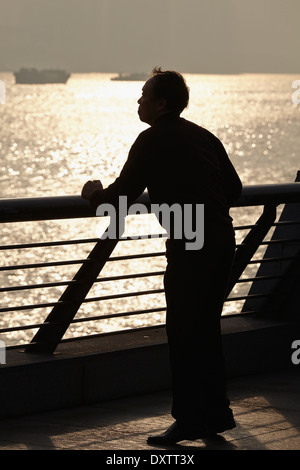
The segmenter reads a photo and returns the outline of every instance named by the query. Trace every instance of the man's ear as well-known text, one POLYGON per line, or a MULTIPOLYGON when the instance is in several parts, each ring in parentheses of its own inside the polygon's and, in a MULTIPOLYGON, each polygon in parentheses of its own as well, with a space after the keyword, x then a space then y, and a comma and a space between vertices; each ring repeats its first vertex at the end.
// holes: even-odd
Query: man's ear
POLYGON ((165 111, 167 108, 167 100, 164 98, 159 98, 158 103, 158 110, 161 111, 165 111))

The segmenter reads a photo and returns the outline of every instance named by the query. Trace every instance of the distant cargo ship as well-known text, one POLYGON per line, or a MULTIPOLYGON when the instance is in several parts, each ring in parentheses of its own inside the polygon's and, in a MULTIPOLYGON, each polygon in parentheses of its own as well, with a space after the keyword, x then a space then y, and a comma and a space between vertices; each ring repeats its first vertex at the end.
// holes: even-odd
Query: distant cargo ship
POLYGON ((70 74, 62 70, 48 69, 50 70, 39 70, 34 68, 28 69, 30 68, 21 68, 19 71, 14 73, 16 81, 16 83, 21 84, 36 84, 59 83, 66 83, 70 76, 70 74))
POLYGON ((147 74, 145 73, 133 73, 129 74, 123 73, 119 73, 118 76, 110 78, 112 79, 110 80, 119 81, 144 81, 148 79, 149 78, 147 74))

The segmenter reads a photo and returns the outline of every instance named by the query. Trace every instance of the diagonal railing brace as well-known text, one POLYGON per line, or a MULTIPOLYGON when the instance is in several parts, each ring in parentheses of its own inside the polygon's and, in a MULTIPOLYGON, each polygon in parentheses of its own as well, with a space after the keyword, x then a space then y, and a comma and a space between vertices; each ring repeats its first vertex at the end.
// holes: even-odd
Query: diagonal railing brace
POLYGON ((227 290, 227 296, 228 296, 250 261, 270 229, 276 218, 276 210, 277 206, 273 204, 264 205, 264 209, 262 214, 254 226, 244 239, 240 246, 236 250, 233 266, 227 290))
POLYGON ((54 352, 77 312, 96 279, 113 251, 119 240, 107 237, 99 240, 94 247, 74 277, 72 281, 61 296, 58 302, 54 307, 32 340, 30 344, 26 346, 25 352, 44 353, 50 354, 54 352))

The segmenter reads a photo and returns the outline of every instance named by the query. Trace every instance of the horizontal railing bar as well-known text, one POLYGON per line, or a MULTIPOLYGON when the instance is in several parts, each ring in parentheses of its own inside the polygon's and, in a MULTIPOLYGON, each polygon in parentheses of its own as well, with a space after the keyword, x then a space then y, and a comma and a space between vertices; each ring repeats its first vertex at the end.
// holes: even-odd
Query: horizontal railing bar
POLYGON ((280 244, 295 243, 299 244, 300 243, 300 239, 298 238, 292 239, 292 238, 290 239, 282 239, 266 240, 261 242, 260 245, 269 245, 280 244))
POLYGON ((281 221, 275 222, 271 225, 274 226, 283 226, 294 225, 298 225, 300 224, 300 220, 289 220, 291 221, 287 220, 288 221, 283 220, 281 221))
POLYGON ((0 246, 0 250, 6 250, 34 248, 46 247, 57 246, 69 245, 78 244, 82 244, 95 243, 100 239, 96 238, 93 238, 95 239, 82 239, 61 241, 45 242, 39 242, 22 244, 6 245, 0 246))
MULTIPOLYGON (((42 288, 59 287, 69 285, 77 281, 60 281, 41 284, 34 284, 30 285, 16 286, 6 287, 0 288, 0 292, 9 292, 27 290, 32 290, 42 288)), ((95 283, 115 281, 121 280, 143 278, 157 276, 163 276, 165 273, 165 271, 158 271, 156 272, 142 273, 117 276, 110 276, 97 279, 95 283)), ((236 281, 238 283, 254 282, 259 281, 277 279, 283 277, 279 275, 273 275, 271 276, 263 276, 247 278, 243 278, 236 281)))
MULTIPOLYGON (((94 321, 98 321, 106 319, 110 319, 123 317, 130 316, 136 316, 140 315, 147 314, 162 312, 166 312, 166 307, 160 307, 156 308, 117 313, 101 315, 75 319, 70 324, 83 323, 94 321)), ((23 325, 21 326, 11 327, 0 329, 0 333, 5 333, 10 332, 27 330, 39 328, 44 327, 47 323, 36 323, 38 324, 23 325)), ((236 316, 241 314, 231 314, 232 316, 236 316)), ((229 314, 223 316, 229 317, 231 315, 229 314)), ((76 336, 76 340, 77 339, 81 338, 76 336)), ((256 312, 249 312, 252 313, 258 313, 256 312)))
MULTIPOLYGON (((155 290, 150 290, 126 293, 95 297, 90 298, 86 298, 82 303, 88 303, 101 301, 112 300, 120 299, 130 297, 135 297, 145 295, 150 295, 154 294, 163 293, 165 289, 153 289, 155 290)), ((0 308, 0 313, 4 313, 9 312, 25 310, 30 310, 49 307, 54 306, 62 302, 48 302, 50 303, 45 303, 25 305, 19 306, 10 307, 6 307, 0 308)), ((226 299, 226 302, 240 300, 248 298, 254 296, 249 296, 245 296, 237 297, 231 297, 226 299)), ((255 294, 254 297, 259 297, 263 296, 263 294, 255 294)))
MULTIPOLYGON (((57 246, 71 245, 78 244, 84 244, 95 243, 99 241, 99 238, 93 238, 91 239, 80 239, 60 241, 46 242, 27 243, 23 244, 5 245, 0 246, 0 250, 4 251, 5 250, 23 249, 34 248, 48 247, 57 246)), ((150 235, 136 236, 139 238, 135 238, 134 241, 141 239, 151 239, 167 237, 167 235, 163 234, 156 234, 154 235, 150 235)), ((282 222, 275 223, 271 226, 284 225, 293 225, 300 224, 300 222, 296 221, 286 222, 284 221, 282 222)), ((236 230, 251 229, 256 225, 255 224, 247 225, 233 227, 236 230)), ((132 237, 123 237, 118 240, 121 241, 133 241, 132 237)), ((281 241, 275 241, 279 243, 281 241)))
POLYGON ((277 257, 271 258, 255 259, 249 261, 248 264, 269 263, 267 262, 279 262, 286 261, 294 259, 292 256, 287 256, 283 257, 277 257))
MULTIPOLYGON (((300 242, 300 238, 296 238, 292 239, 293 238, 289 239, 273 239, 261 241, 258 245, 258 247, 261 246, 279 244, 289 244, 291 243, 296 244, 294 243, 299 244, 300 242)), ((236 243, 236 247, 243 246, 246 244, 243 242, 240 243, 236 243)))
POLYGON ((242 192, 241 196, 235 204, 234 207, 240 207, 260 205, 273 204, 279 205, 281 204, 300 201, 300 182, 292 182, 294 183, 280 184, 274 184, 258 185, 244 186, 242 192))
POLYGON ((282 275, 270 275, 266 276, 261 276, 245 278, 244 278, 239 279, 235 282, 238 283, 254 282, 261 281, 270 280, 282 278, 285 277, 282 275))
POLYGON ((164 252, 144 253, 140 254, 128 255, 116 256, 112 256, 106 261, 110 262, 109 261, 115 262, 113 261, 120 261, 130 259, 139 259, 151 257, 156 257, 165 256, 165 250, 164 252))
MULTIPOLYGON (((99 241, 99 238, 93 238, 89 239, 80 239, 60 241, 46 242, 27 243, 21 244, 8 245, 4 245, 0 246, 0 250, 4 251, 5 250, 23 249, 34 248, 48 247, 57 246, 71 245, 78 244, 84 244, 95 243, 99 241)), ((153 235, 146 235, 138 236, 138 238, 133 240, 146 239, 165 238, 168 236, 165 234, 155 234, 153 235)), ((282 221, 272 224, 272 226, 295 225, 300 224, 300 221, 282 221)), ((249 225, 235 226, 234 229, 236 230, 251 229, 256 225, 254 224, 249 225)), ((132 237, 121 237, 118 241, 132 241, 132 237)))
POLYGON ((74 281, 70 280, 72 281, 59 281, 47 283, 39 284, 24 285, 18 286, 12 286, 0 288, 0 292, 11 292, 16 291, 31 290, 43 288, 58 287, 68 285, 72 283, 74 283, 74 281))
MULTIPOLYGON (((0 271, 9 271, 23 269, 28 269, 48 267, 63 266, 78 264, 83 264, 81 263, 88 261, 85 259, 79 259, 77 260, 72 260, 58 261, 39 263, 33 263, 29 264, 17 265, 1 266, 0 271)), ((165 252, 157 252, 155 253, 147 253, 130 255, 126 255, 111 257, 108 260, 108 262, 118 261, 132 259, 141 259, 143 258, 165 256, 165 252)), ((299 243, 300 241, 299 239, 290 240, 286 239, 287 240, 276 240, 272 241, 261 242, 261 245, 267 245, 273 243, 299 243)), ((292 259, 290 258, 283 258, 277 258, 281 260, 286 259, 292 259)), ((267 259, 262 259, 263 262, 270 261, 267 259)), ((243 243, 237 245, 237 247, 242 245, 243 243)))
POLYGON ((267 297, 267 294, 250 294, 252 295, 248 295, 233 297, 229 297, 224 301, 227 302, 236 301, 248 299, 258 298, 267 297))
POLYGON ((239 312, 240 313, 222 313, 222 319, 234 318, 241 317, 243 318, 248 316, 250 317, 255 316, 256 318, 257 314, 264 314, 266 311, 261 310, 257 309, 259 310, 249 311, 243 311, 243 313, 239 312))
MULTIPOLYGON (((50 267, 68 265, 81 264, 87 261, 86 259, 80 259, 76 260, 71 260, 51 262, 40 263, 36 263, 20 265, 2 266, 0 267, 0 271, 16 270, 23 269, 30 269, 35 268, 50 267)), ((132 259, 139 259, 151 257, 156 257, 165 256, 165 252, 158 252, 154 253, 147 253, 130 255, 126 255, 111 257, 106 261, 111 262, 132 259)), ((290 257, 282 258, 276 258, 276 260, 284 260, 293 259, 290 257)), ((273 259, 262 259, 261 262, 273 261, 273 259)), ((297 243, 300 240, 296 239, 297 243)), ((264 242, 260 243, 264 245, 264 242)), ((256 264, 259 261, 255 261, 256 264)), ((254 261, 249 261, 250 263, 254 261)))
MULTIPOLYGON (((134 316, 153 313, 162 312, 167 309, 164 307, 159 307, 157 308, 139 310, 126 312, 122 312, 102 315, 88 317, 75 319, 71 321, 72 324, 89 322, 90 321, 96 321, 106 319, 118 318, 123 317, 130 316, 134 316)), ((33 329, 43 327, 48 324, 46 323, 41 323, 22 326, 10 327, 0 329, 0 333, 17 331, 33 329)))
POLYGON ((6 345, 6 350, 23 350, 28 346, 32 344, 33 343, 21 343, 23 344, 6 345))
POLYGON ((52 307, 62 302, 50 302, 48 303, 43 303, 26 305, 10 307, 4 307, 0 308, 0 313, 2 313, 14 311, 28 310, 42 308, 52 307))
MULTIPOLYGON (((283 226, 294 225, 299 225, 300 223, 300 221, 296 220, 293 220, 289 221, 280 221, 272 223, 271 227, 283 226)), ((237 230, 252 229, 256 225, 255 223, 253 224, 234 226, 234 230, 237 231, 237 230)))
MULTIPOLYGON (((0 292, 6 292, 26 290, 32 290, 42 288, 59 287, 69 285, 77 281, 69 280, 71 281, 59 281, 40 284, 36 284, 17 286, 6 287, 0 288, 0 292)), ((164 275, 165 271, 158 271, 156 272, 152 272, 132 274, 125 275, 113 276, 102 277, 95 280, 95 283, 114 281, 121 280, 141 278, 164 275)))
MULTIPOLYGON (((45 323, 41 324, 39 324, 31 325, 27 327, 22 327, 8 328, 1 330, 0 329, 0 333, 10 332, 19 331, 17 330, 33 329, 45 326, 47 324, 45 323)), ((10 348, 10 349, 14 348, 23 347, 26 345, 22 344, 24 345, 20 345, 8 346, 7 349, 10 348)), ((68 340, 73 339, 77 339, 77 340, 86 336, 76 336, 75 338, 71 338, 68 340)), ((106 333, 100 333, 102 334, 88 335, 91 336, 101 336, 105 334, 106 333)), ((155 324, 157 325, 152 325, 151 328, 156 328, 156 327, 161 324, 155 324)), ((134 331, 139 328, 131 328, 131 331, 134 331)), ((82 321, 89 321, 89 319, 85 319, 82 321)), ((105 317, 102 318, 109 318, 109 316, 105 317)), ((98 321, 101 318, 97 317, 98 321)), ((77 323, 74 321, 70 323, 77 323)), ((161 309, 162 311, 166 309, 161 309)), ((126 330, 122 330, 120 331, 124 331, 126 330)), ((116 330, 119 331, 121 330, 116 330)))
POLYGON ((155 289, 153 290, 149 290, 143 291, 133 292, 118 294, 113 294, 105 296, 94 297, 90 298, 85 298, 83 302, 81 303, 85 303, 97 301, 110 300, 135 296, 150 295, 164 292, 164 289, 155 289))
MULTIPOLYGON (((50 262, 40 263, 36 263, 20 265, 2 266, 0 267, 0 271, 16 270, 21 269, 28 269, 35 268, 48 267, 68 265, 77 264, 81 264, 87 261, 89 259, 79 259, 77 260, 56 261, 50 262)), ((111 257, 106 261, 108 262, 119 261, 123 260, 134 259, 138 259, 150 257, 161 256, 165 256, 165 252, 157 252, 155 253, 149 253, 141 254, 127 255, 111 257)))
MULTIPOLYGON (((95 217, 95 213, 91 208, 90 203, 81 197, 82 196, 64 196, 36 198, 0 199, 0 222, 15 222, 41 220, 52 220, 95 217)), ((289 202, 300 202, 300 182, 292 183, 244 186, 239 200, 235 203, 235 207, 256 206, 268 204, 283 204, 289 202)), ((150 200, 147 192, 144 192, 134 203, 142 203, 151 210, 150 200)))
MULTIPOLYGON (((39 263, 33 263, 29 264, 17 265, 1 266, 0 271, 16 270, 23 269, 29 269, 47 267, 51 267, 67 265, 81 264, 87 260, 85 259, 80 259, 76 260, 72 260, 58 261, 39 263)), ((139 259, 143 258, 165 256, 165 252, 158 252, 156 253, 148 253, 118 256, 109 258, 108 262, 118 261, 132 259, 139 259)), ((300 239, 285 239, 281 240, 273 240, 261 242, 260 245, 276 244, 289 243, 299 243, 300 239)), ((237 247, 243 245, 243 243, 236 245, 237 247)), ((282 260, 283 258, 279 258, 282 260)))
MULTIPOLYGON (((138 311, 136 312, 122 312, 120 315, 118 314, 105 315, 100 317, 91 317, 82 319, 74 320, 71 323, 85 322, 111 318, 113 316, 125 316, 138 314, 142 314, 144 311, 138 311)), ((115 330, 117 331, 99 333, 86 335, 77 336, 72 338, 65 338, 60 342, 65 342, 79 340, 86 337, 97 336, 97 337, 110 335, 116 333, 121 333, 129 330, 115 330)), ((26 330, 33 329, 45 326, 46 322, 41 324, 34 324, 26 326, 13 327, 2 329, 1 328, 0 333, 8 332, 12 332, 22 330, 26 330)), ((238 317, 243 315, 261 313, 256 311, 249 311, 249 312, 230 314, 223 314, 221 318, 238 317)), ((131 328, 131 331, 134 331, 142 329, 154 329, 158 327, 164 327, 164 324, 157 324, 153 325, 139 328, 131 328)), ((29 344, 25 344, 11 345, 7 345, 6 349, 19 349, 24 348, 29 344)), ((165 311, 165 308, 159 308, 146 310, 145 309, 144 313, 150 313, 154 312, 165 311)))
POLYGON ((18 265, 2 266, 0 267, 0 271, 16 270, 21 269, 26 269, 37 268, 48 267, 59 266, 68 265, 81 264, 87 260, 85 259, 81 259, 83 260, 71 260, 51 262, 39 263, 26 264, 22 265, 18 265))
POLYGON ((101 315, 89 317, 80 318, 72 320, 71 323, 79 323, 84 322, 101 320, 106 319, 123 317, 140 315, 153 313, 165 311, 167 307, 160 307, 156 308, 148 309, 133 311, 108 314, 101 315))
MULTIPOLYGON (((298 244, 300 243, 300 239, 296 238, 298 239, 289 239, 271 240, 266 240, 259 243, 257 249, 261 246, 278 245, 286 245, 284 246, 291 244, 298 244)), ((242 246, 245 246, 244 242, 240 242, 242 243, 236 243, 236 248, 238 248, 242 246)))
MULTIPOLYGON (((116 330, 108 332, 96 333, 87 335, 83 335, 70 338, 62 338, 61 343, 73 342, 77 340, 79 340, 93 338, 105 337, 115 335, 117 334, 128 333, 129 329, 124 329, 120 330, 116 330)), ((146 331, 153 330, 159 328, 164 328, 166 324, 163 324, 159 323, 159 324, 148 326, 133 328, 129 330, 132 331, 146 331)), ((33 345, 31 344, 36 344, 35 342, 31 342, 26 344, 12 345, 7 346, 6 349, 24 349, 27 347, 33 345)))
POLYGON ((254 228, 256 224, 248 224, 250 225, 246 225, 234 226, 234 230, 237 231, 241 230, 250 229, 254 228))
POLYGON ((122 242, 127 241, 135 241, 142 240, 157 239, 166 238, 168 234, 164 233, 160 233, 162 234, 155 234, 137 235, 139 234, 134 235, 130 235, 118 238, 120 239, 118 240, 122 242))
MULTIPOLYGON (((118 330, 110 332, 96 333, 95 334, 83 335, 70 338, 63 338, 61 342, 68 342, 83 339, 89 337, 99 337, 111 335, 113 334, 126 332, 129 330, 118 330)), ((251 315, 261 313, 265 313, 258 311, 246 311, 242 313, 223 314, 221 318, 239 317, 243 317, 246 315, 251 315)), ((11 327, 10 331, 14 331, 14 328, 17 328, 18 330, 27 329, 33 329, 37 327, 41 327, 45 326, 45 323, 41 324, 35 324, 27 326, 19 327, 11 327)), ((153 329, 160 327, 165 327, 165 324, 156 324, 154 325, 137 328, 131 328, 131 331, 153 329)), ((7 345, 6 349, 23 349, 30 344, 25 344, 11 345, 7 345)), ((166 308, 159 308, 157 309, 149 309, 151 314, 151 310, 156 311, 164 311, 166 308)), ((87 321, 91 320, 91 316, 90 318, 84 319, 81 321, 87 321)), ((129 314, 127 312, 123 312, 120 316, 124 313, 124 316, 129 314)), ((72 323, 76 323, 77 321, 73 319, 72 323)), ((4 332, 4 329, 0 331, 0 332, 4 332)), ((105 316, 100 317, 105 319, 105 316)), ((97 319, 101 319, 98 316, 97 319)), ((144 312, 147 313, 147 311, 144 312)))
MULTIPOLYGON (((130 316, 136 316, 140 315, 147 314, 162 312, 166 312, 166 307, 159 307, 157 308, 147 309, 134 311, 124 312, 94 316, 82 318, 75 319, 70 323, 73 324, 80 323, 84 323, 92 321, 100 321, 106 319, 110 319, 123 317, 130 316)), ((4 333, 18 331, 28 330, 32 329, 41 328, 47 325, 47 323, 36 323, 38 324, 22 325, 23 326, 9 327, 0 329, 0 333, 4 333)), ((231 315, 236 317, 240 313, 232 314, 231 315)), ((230 313, 223 316, 230 317, 230 313)), ((257 312, 249 312, 252 313, 259 313, 257 312)), ((248 311, 244 313, 249 313, 248 311)), ((76 337, 77 339, 80 337, 76 337)))
MULTIPOLYGON (((126 333, 130 330, 126 329, 116 330, 109 332, 96 333, 92 334, 84 335, 68 338, 63 338, 60 343, 65 343, 72 342, 85 339, 105 337, 120 334, 126 333)), ((135 328, 131 328, 130 331, 146 331, 153 330, 159 328, 165 328, 165 323, 159 323, 154 325, 135 328)), ((11 345, 7 345, 6 350, 20 349, 24 349, 34 343, 23 343, 25 344, 11 345)), ((238 313, 236 314, 231 315, 235 317, 241 317, 245 315, 238 313)), ((224 315, 225 318, 232 316, 230 315, 224 315)))
POLYGON ((3 328, 0 329, 0 333, 5 333, 10 332, 27 330, 39 328, 44 326, 47 323, 38 323, 36 324, 26 325, 11 327, 3 328))
MULTIPOLYGON (((112 314, 76 319, 71 323, 78 323, 82 322, 99 320, 109 318, 119 317, 133 315, 139 315, 143 314, 156 312, 165 310, 165 306, 152 309, 140 310, 129 312, 114 313, 112 314)), ((162 288, 157 290, 151 290, 120 294, 114 294, 114 295, 98 297, 86 299, 84 302, 89 302, 103 300, 108 300, 126 297, 135 296, 147 295, 155 293, 161 293, 165 291, 162 288)), ((47 304, 36 304, 32 305, 15 307, 11 307, 0 309, 0 312, 7 311, 15 311, 25 309, 29 309, 40 308, 54 305, 49 303, 47 304)), ((249 298, 265 297, 265 294, 252 294, 254 295, 249 295, 227 298, 226 302, 242 300, 249 298)), ((47 323, 35 325, 30 325, 22 327, 15 327, 17 330, 28 329, 34 329, 34 328, 43 326, 47 323)), ((6 331, 14 331, 14 327, 8 329, 1 329, 0 333, 6 331)))
MULTIPOLYGON (((155 294, 159 293, 164 292, 164 289, 154 289, 156 290, 151 290, 134 292, 118 294, 114 294, 105 296, 94 297, 90 298, 86 298, 82 303, 87 303, 96 301, 109 300, 128 297, 155 294)), ((44 308, 57 305, 62 302, 51 302, 49 303, 44 303, 27 305, 11 307, 6 307, 0 308, 0 313, 12 311, 17 311, 31 309, 44 308)))
MULTIPOLYGON (((130 297, 163 293, 165 289, 152 289, 154 290, 138 291, 108 295, 106 296, 100 296, 87 298, 81 303, 87 303, 96 302, 100 301, 113 300, 130 297)), ((10 307, 6 307, 0 308, 0 313, 4 313, 6 312, 26 310, 51 307, 62 302, 50 302, 48 303, 44 303, 27 305, 10 307)), ((254 294, 250 296, 248 295, 237 297, 230 297, 226 299, 226 302, 233 301, 242 300, 248 298, 259 297, 266 296, 263 294, 254 294)))
MULTIPOLYGON (((116 318, 128 316, 147 314, 152 313, 165 311, 165 307, 159 307, 157 308, 149 309, 132 311, 128 312, 115 313, 76 319, 70 323, 78 323, 112 318, 116 318)), ((114 298, 126 297, 130 296, 141 295, 145 295, 155 293, 159 293, 163 292, 163 288, 155 291, 154 290, 129 293, 119 295, 107 296, 101 298, 97 298, 87 299, 87 301, 106 300, 114 298)), ((24 326, 12 327, 8 328, 0 329, 0 333, 31 329, 41 327, 46 325, 46 322, 41 324, 35 324, 24 326)), ((262 294, 256 294, 249 296, 250 295, 227 298, 227 302, 232 301, 243 300, 250 297, 252 298, 263 297, 266 295, 262 294)), ((24 306, 24 308, 35 308, 43 306, 49 306, 49 304, 42 304, 40 305, 24 306)), ((22 309, 22 307, 18 308, 11 307, 11 308, 6 309, 10 311, 22 309)), ((270 276, 266 276, 267 278, 272 277, 270 276)))
POLYGON ((94 281, 98 283, 103 282, 107 282, 111 281, 122 280, 140 278, 156 276, 164 275, 166 271, 157 271, 153 272, 139 273, 124 275, 114 276, 100 277, 94 281))
MULTIPOLYGON (((99 238, 93 238, 89 239, 64 240, 48 242, 41 242, 29 243, 21 244, 7 245, 0 246, 0 250, 4 251, 5 250, 21 249, 46 247, 59 246, 79 244, 83 244, 96 243, 99 241, 99 238)), ((142 235, 137 237, 134 241, 141 239, 149 239, 164 238, 168 235, 164 234, 153 234, 151 235, 142 235)), ((128 241, 132 240, 130 237, 121 237, 118 241, 128 241)))

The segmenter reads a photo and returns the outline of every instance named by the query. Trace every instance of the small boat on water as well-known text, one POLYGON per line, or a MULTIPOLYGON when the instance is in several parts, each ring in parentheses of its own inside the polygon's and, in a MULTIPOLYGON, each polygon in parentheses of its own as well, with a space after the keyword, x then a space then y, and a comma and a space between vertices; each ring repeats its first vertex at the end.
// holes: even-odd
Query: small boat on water
POLYGON ((119 73, 118 76, 110 78, 112 79, 110 80, 117 81, 145 81, 149 78, 147 74, 145 73, 133 73, 129 74, 123 73, 119 73))
POLYGON ((16 82, 18 84, 36 84, 59 83, 66 83, 70 76, 70 74, 63 70, 51 69, 40 70, 33 68, 21 68, 19 71, 14 73, 16 82))

